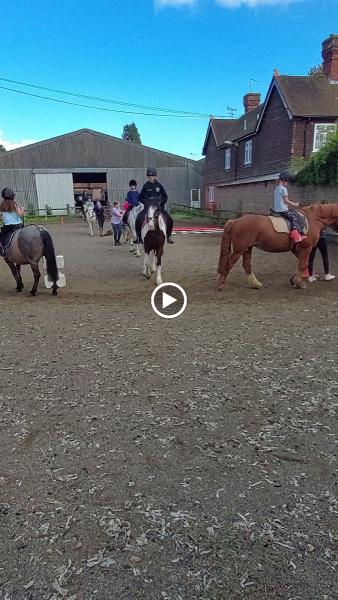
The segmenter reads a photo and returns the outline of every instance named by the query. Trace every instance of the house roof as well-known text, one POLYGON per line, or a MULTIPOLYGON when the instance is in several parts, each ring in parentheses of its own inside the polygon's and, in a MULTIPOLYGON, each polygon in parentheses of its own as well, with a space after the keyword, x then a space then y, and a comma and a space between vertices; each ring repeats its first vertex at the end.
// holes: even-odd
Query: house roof
POLYGON ((250 111, 244 114, 238 119, 234 121, 228 137, 224 138, 220 146, 224 145, 224 142, 226 139, 232 141, 239 140, 253 134, 256 129, 258 120, 260 115, 263 108, 263 104, 260 104, 257 108, 250 111))
POLYGON ((304 76, 279 76, 273 80, 279 93, 283 96, 292 116, 315 117, 338 117, 338 85, 330 83, 325 77, 304 76))
POLYGON ((325 77, 303 76, 279 76, 273 78, 264 102, 255 109, 244 114, 239 119, 211 119, 209 125, 203 150, 203 154, 205 154, 207 142, 211 129, 217 145, 221 149, 225 140, 236 141, 255 133, 259 128, 272 91, 276 88, 291 117, 338 118, 338 84, 330 83, 325 77))
POLYGON ((212 131, 217 147, 223 145, 224 140, 232 138, 229 137, 233 127, 237 120, 235 119, 228 119, 210 118, 208 128, 206 135, 204 144, 202 154, 205 154, 206 148, 210 133, 212 131))

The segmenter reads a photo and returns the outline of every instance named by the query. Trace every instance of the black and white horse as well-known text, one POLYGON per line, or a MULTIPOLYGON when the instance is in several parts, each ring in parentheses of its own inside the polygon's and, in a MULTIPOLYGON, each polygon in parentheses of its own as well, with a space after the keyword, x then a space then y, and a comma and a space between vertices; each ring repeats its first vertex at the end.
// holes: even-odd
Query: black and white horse
POLYGON ((143 275, 149 279, 156 270, 156 284, 158 285, 163 284, 161 272, 161 262, 166 236, 167 227, 165 217, 160 211, 157 205, 150 205, 146 213, 145 218, 142 224, 141 233, 141 237, 143 241, 145 255, 143 269, 143 275))
POLYGON ((143 209, 143 206, 140 202, 136 207, 132 208, 128 213, 127 221, 126 236, 126 242, 130 242, 129 251, 134 253, 135 257, 140 257, 141 255, 138 245, 133 243, 133 240, 136 240, 137 235, 136 232, 136 219, 138 215, 143 209))

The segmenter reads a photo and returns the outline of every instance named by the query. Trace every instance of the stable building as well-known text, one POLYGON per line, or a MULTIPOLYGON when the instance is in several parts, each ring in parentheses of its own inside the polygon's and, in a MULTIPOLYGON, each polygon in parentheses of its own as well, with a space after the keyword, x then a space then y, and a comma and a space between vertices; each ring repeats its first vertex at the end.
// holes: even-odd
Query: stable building
POLYGON ((169 207, 174 204, 191 206, 198 201, 203 184, 203 163, 138 144, 88 129, 82 129, 0 154, 0 187, 10 187, 15 191, 17 202, 31 212, 58 214, 65 214, 69 211, 74 211, 78 197, 85 192, 95 200, 100 199, 105 204, 111 204, 115 201, 123 202, 126 196, 129 179, 136 179, 140 190, 146 179, 146 170, 148 166, 157 167, 159 179, 167 191, 169 199, 169 207))

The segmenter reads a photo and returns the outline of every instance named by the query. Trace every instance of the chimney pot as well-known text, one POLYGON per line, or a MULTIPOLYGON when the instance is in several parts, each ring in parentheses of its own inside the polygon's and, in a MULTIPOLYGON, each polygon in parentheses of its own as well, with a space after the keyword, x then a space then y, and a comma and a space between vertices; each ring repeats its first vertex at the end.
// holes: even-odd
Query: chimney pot
POLYGON ((244 96, 243 101, 245 112, 246 113, 250 112, 258 107, 260 103, 260 99, 261 95, 259 93, 249 92, 244 96))

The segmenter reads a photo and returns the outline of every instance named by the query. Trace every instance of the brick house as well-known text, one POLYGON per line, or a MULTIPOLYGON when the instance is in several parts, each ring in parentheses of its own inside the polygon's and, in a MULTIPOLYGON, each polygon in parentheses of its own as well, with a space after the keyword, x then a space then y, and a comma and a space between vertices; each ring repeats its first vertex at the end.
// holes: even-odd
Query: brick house
MULTIPOLYGON (((271 204, 273 189, 278 173, 296 163, 297 159, 307 158, 324 144, 328 135, 336 129, 338 121, 338 35, 333 34, 322 43, 323 73, 319 76, 284 76, 275 71, 264 102, 260 102, 260 94, 251 92, 244 96, 244 113, 239 119, 210 119, 203 149, 205 157, 205 205, 214 203, 218 209, 234 212, 265 212, 271 204)), ((293 186, 293 197, 301 198, 302 191, 293 186)))

